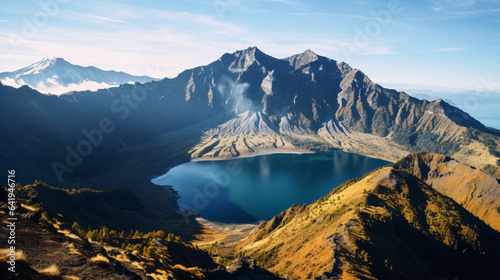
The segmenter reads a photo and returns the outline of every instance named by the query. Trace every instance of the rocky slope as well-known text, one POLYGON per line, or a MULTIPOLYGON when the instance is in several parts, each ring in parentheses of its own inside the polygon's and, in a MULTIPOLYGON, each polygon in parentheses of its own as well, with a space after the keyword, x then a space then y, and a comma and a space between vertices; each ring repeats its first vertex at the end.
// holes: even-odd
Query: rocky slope
POLYGON ((254 47, 223 56, 213 63, 184 71, 174 78, 142 84, 126 85, 94 92, 77 92, 57 97, 43 95, 26 87, 15 89, 0 85, 0 102, 10 105, 0 113, 0 132, 7 137, 0 139, 1 167, 23 169, 19 174, 29 183, 40 178, 52 184, 60 185, 62 180, 73 180, 94 175, 112 175, 129 167, 121 164, 149 154, 153 155, 143 160, 145 169, 156 175, 169 166, 165 158, 154 156, 165 152, 180 153, 175 157, 187 159, 199 157, 232 157, 268 149, 296 149, 323 150, 337 148, 352 152, 394 161, 411 152, 422 151, 437 152, 451 156, 463 163, 477 167, 496 177, 500 177, 499 156, 500 132, 486 127, 467 114, 441 100, 430 101, 416 99, 404 93, 384 88, 372 82, 364 73, 345 64, 307 51, 284 59, 273 58, 254 47), (88 132, 100 128, 103 120, 112 127, 112 132, 103 134, 102 141, 92 147, 79 164, 68 164, 68 154, 84 141, 88 141, 88 132), (173 152, 161 142, 171 142, 173 137, 177 147, 173 152), (55 172, 54 162, 65 164, 64 172, 55 172))
MULTIPOLYGON (((247 110, 255 112, 237 116, 245 126, 253 124, 252 133, 247 135, 235 130, 228 132, 225 127, 232 125, 232 120, 220 125, 216 128, 205 131, 201 143, 194 148, 192 155, 210 157, 214 156, 227 157, 251 152, 264 148, 280 148, 299 143, 311 149, 322 149, 333 147, 390 160, 394 160, 410 152, 421 150, 445 153, 459 158, 464 162, 483 168, 491 166, 498 167, 496 149, 495 145, 484 145, 483 141, 477 141, 467 137, 467 129, 493 135, 494 143, 498 143, 498 136, 496 131, 485 127, 466 113, 448 104, 440 99, 432 102, 416 99, 404 93, 386 89, 374 83, 361 70, 353 69, 347 64, 319 56, 310 51, 280 60, 267 56, 255 47, 246 50, 225 55, 220 59, 220 63, 230 64, 230 82, 225 86, 216 85, 224 94, 226 104, 233 104, 233 109, 238 112, 247 110), (255 114, 259 114, 263 127, 251 121, 255 114), (259 141, 260 135, 267 141, 259 141), (482 163, 474 160, 482 157, 482 163)), ((216 63, 200 68, 198 75, 214 73, 216 63)))
MULTIPOLYGON (((453 200, 439 192, 421 179, 401 169, 396 165, 371 172, 361 179, 349 181, 333 190, 331 194, 310 205, 295 205, 269 221, 262 224, 237 246, 236 251, 256 259, 257 263, 280 275, 290 278, 305 279, 398 279, 483 279, 498 276, 499 270, 493 263, 500 261, 500 233, 494 230, 453 200)), ((459 189, 467 184, 453 186, 459 189)), ((467 174, 461 174, 466 181, 467 174)))

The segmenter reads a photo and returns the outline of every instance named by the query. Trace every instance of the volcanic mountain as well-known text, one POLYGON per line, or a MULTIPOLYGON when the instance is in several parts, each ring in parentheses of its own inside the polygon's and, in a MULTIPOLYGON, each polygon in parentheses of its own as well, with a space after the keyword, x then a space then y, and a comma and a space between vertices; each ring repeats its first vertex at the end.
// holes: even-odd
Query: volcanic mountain
POLYGON ((15 71, 0 73, 0 80, 3 84, 18 87, 23 85, 27 85, 43 93, 60 94, 78 90, 93 90, 111 87, 126 83, 142 82, 147 82, 154 79, 147 76, 134 76, 123 72, 109 71, 105 71, 92 66, 84 67, 72 64, 61 58, 50 56, 21 69, 15 71))
POLYGON ((495 177, 499 177, 500 131, 485 126, 466 113, 440 99, 431 102, 414 98, 405 93, 384 88, 370 80, 363 72, 348 65, 316 54, 310 50, 280 60, 265 54, 255 47, 226 54, 210 64, 183 71, 176 77, 140 84, 127 84, 94 92, 86 91, 48 97, 26 87, 16 89, 0 85, 0 102, 10 105, 0 113, 2 139, 0 143, 2 168, 19 168, 21 179, 28 183, 40 178, 52 184, 60 185, 63 180, 84 181, 90 176, 96 178, 95 182, 114 181, 118 178, 136 178, 141 174, 158 174, 167 168, 193 158, 228 158, 270 149, 305 149, 315 151, 336 148, 351 152, 394 161, 412 152, 423 151, 436 152, 450 156, 461 162, 484 170, 495 177), (77 155, 82 143, 92 152, 77 155))

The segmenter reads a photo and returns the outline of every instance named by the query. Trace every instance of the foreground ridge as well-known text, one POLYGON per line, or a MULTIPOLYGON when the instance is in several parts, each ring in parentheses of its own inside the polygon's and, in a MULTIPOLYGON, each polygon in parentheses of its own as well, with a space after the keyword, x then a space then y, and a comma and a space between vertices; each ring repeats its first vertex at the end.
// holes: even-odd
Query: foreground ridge
MULTIPOLYGON (((336 188, 327 196, 310 205, 295 205, 267 222, 263 223, 238 245, 236 250, 257 260, 259 264, 280 275, 291 278, 310 279, 317 277, 324 279, 455 279, 476 279, 494 277, 499 271, 492 263, 500 261, 500 233, 491 228, 452 199, 444 195, 416 176, 401 169, 399 163, 371 172, 362 178, 349 181, 336 188)), ((421 157, 421 166, 426 164, 425 158, 437 158, 441 155, 421 154, 410 156, 402 161, 412 157, 421 157)), ((468 184, 453 186, 464 191, 468 184)), ((467 174, 462 174, 463 178, 467 178, 467 174)))
MULTIPOLYGON (((430 153, 417 153, 371 172, 360 178, 348 180, 311 205, 294 205, 269 221, 250 227, 234 227, 237 231, 218 231, 196 223, 183 223, 181 236, 171 232, 180 230, 174 219, 162 224, 151 224, 150 227, 164 226, 147 231, 126 222, 131 215, 138 221, 147 201, 128 191, 65 190, 51 187, 41 182, 23 187, 16 185, 16 196, 21 206, 18 210, 22 224, 16 238, 24 245, 18 255, 19 272, 16 277, 35 279, 64 276, 71 277, 129 279, 127 277, 163 279, 275 279, 281 277, 288 279, 452 279, 494 279, 500 270, 495 264, 500 261, 500 232, 493 229, 497 224, 491 213, 490 201, 497 207, 498 181, 479 170, 458 163, 449 157, 430 153), (76 201, 83 202, 77 210, 71 203, 76 201), (472 193, 463 199, 462 193, 472 193), (96 214, 105 211, 107 215, 96 214), (195 230, 193 235, 185 234, 195 230)), ((0 204, 1 217, 6 217, 8 205, 5 198, 0 204)), ((0 236, 8 237, 8 229, 3 227, 0 236)), ((1 188, 0 194, 4 199, 7 193, 1 188)), ((3 261, 2 272, 7 271, 3 261)))

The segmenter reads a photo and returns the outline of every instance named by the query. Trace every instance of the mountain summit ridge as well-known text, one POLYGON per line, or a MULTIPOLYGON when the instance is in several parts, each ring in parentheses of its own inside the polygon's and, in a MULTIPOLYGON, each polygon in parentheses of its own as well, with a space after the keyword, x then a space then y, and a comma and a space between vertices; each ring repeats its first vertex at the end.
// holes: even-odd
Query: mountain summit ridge
MULTIPOLYGON (((92 153, 86 161, 90 166, 83 168, 98 168, 107 161, 96 157, 101 154, 123 157, 116 162, 129 162, 136 157, 142 157, 142 151, 134 146, 140 143, 152 153, 161 147, 163 153, 170 148, 159 143, 169 143, 178 131, 177 138, 188 137, 180 150, 189 158, 229 158, 271 149, 304 149, 314 151, 337 149, 392 161, 397 160, 410 153, 424 151, 439 153, 451 156, 459 161, 484 170, 500 179, 500 132, 486 127, 465 112, 441 100, 431 101, 416 99, 403 92, 385 88, 371 81, 365 73, 346 64, 318 55, 308 50, 284 59, 273 58, 254 47, 225 54, 212 63, 183 71, 178 76, 144 84, 127 84, 95 92, 76 92, 49 99, 22 88, 17 91, 25 94, 17 94, 3 85, 1 99, 7 104, 31 104, 26 107, 12 105, 5 117, 9 124, 5 129, 5 135, 13 135, 11 131, 17 131, 17 139, 4 138, 1 145, 17 152, 21 158, 23 151, 29 148, 34 139, 38 139, 53 151, 47 156, 42 148, 30 155, 30 162, 44 169, 48 173, 53 173, 50 167, 53 162, 64 162, 67 144, 75 146, 81 139, 82 129, 95 126, 102 119, 111 117, 117 127, 116 132, 108 136, 104 144, 96 148, 97 153, 92 153), (60 130, 48 131, 33 125, 42 122, 64 129, 66 133, 59 138, 60 130), (125 102, 132 92, 145 92, 144 99, 129 105, 125 102), (128 154, 115 153, 125 147, 128 154), (11 117, 20 114, 26 114, 22 119, 11 117), (235 125, 246 126, 238 130, 235 125), (21 132, 20 127, 29 127, 21 132)), ((162 158, 155 158, 150 164, 159 167, 162 158)), ((2 154, 12 156, 12 151, 2 154)), ((148 170, 153 166, 143 166, 148 170)))
POLYGON ((315 53, 309 49, 307 49, 307 50, 299 54, 293 55, 289 57, 282 59, 289 61, 290 65, 296 69, 300 68, 305 65, 319 59, 319 56, 315 53))

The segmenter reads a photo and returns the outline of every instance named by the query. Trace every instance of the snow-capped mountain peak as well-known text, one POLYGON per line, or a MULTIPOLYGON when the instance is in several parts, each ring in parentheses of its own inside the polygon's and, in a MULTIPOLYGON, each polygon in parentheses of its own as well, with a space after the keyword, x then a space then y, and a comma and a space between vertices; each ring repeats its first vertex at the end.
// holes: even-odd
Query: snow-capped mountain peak
POLYGON ((15 73, 14 78, 18 78, 22 76, 33 74, 39 74, 44 70, 53 67, 57 64, 70 64, 62 58, 58 58, 54 56, 50 56, 42 59, 42 60, 32 64, 29 66, 10 73, 15 73))
POLYGON ((62 58, 54 56, 49 56, 28 66, 12 72, 6 72, 0 73, 0 82, 5 85, 16 87, 27 85, 43 93, 58 94, 79 90, 94 90, 116 86, 122 84, 133 82, 138 82, 145 83, 154 79, 147 76, 134 76, 123 72, 109 71, 105 71, 92 66, 88 67, 84 67, 72 64, 62 58))

